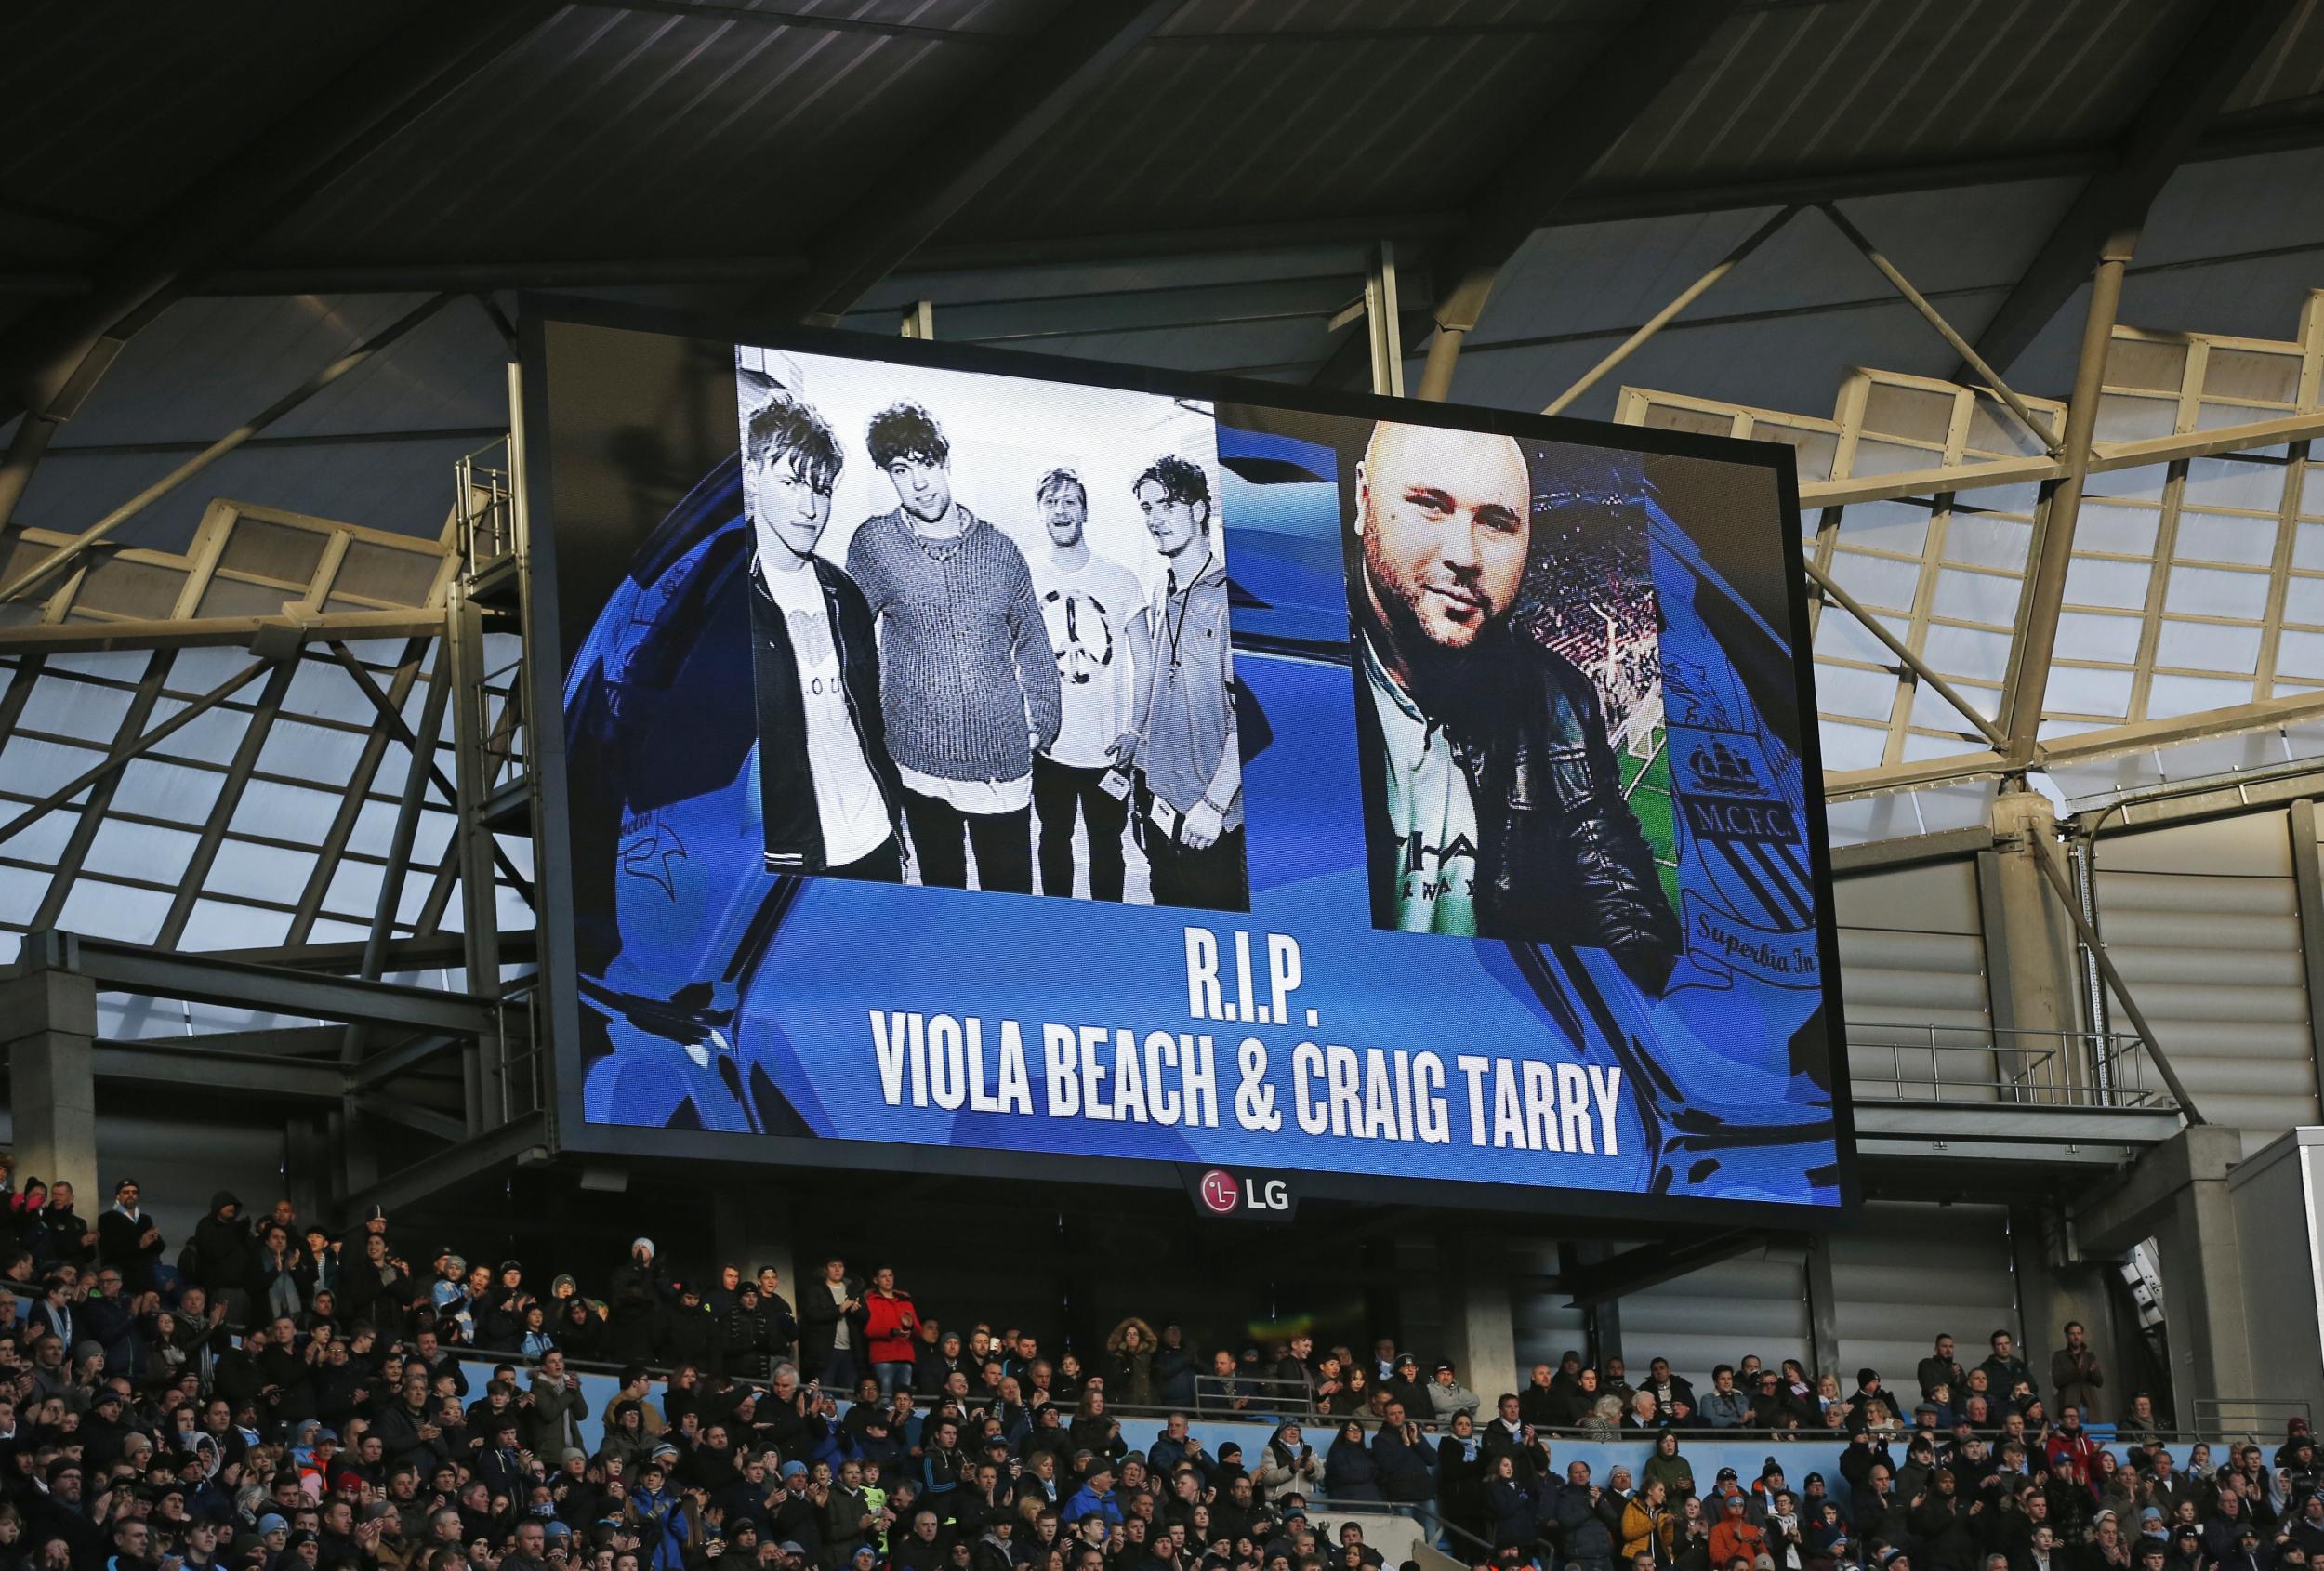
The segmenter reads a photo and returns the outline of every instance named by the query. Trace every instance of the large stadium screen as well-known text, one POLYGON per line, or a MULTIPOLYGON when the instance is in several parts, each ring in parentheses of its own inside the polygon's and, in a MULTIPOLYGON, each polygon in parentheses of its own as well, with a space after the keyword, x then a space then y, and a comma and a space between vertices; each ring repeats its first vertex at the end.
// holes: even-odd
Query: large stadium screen
POLYGON ((777 1161, 1169 1184, 1206 1168, 1262 1169, 1318 1196, 1426 1192, 1433 1200, 1618 1211, 1839 1208, 1852 1186, 1795 507, 1783 449, 1459 408, 1301 393, 848 335, 715 341, 599 321, 551 320, 538 330, 528 401, 538 637, 562 727, 541 744, 552 777, 549 954, 569 1139, 664 1150, 646 1131, 684 1131, 681 1149, 777 1161))

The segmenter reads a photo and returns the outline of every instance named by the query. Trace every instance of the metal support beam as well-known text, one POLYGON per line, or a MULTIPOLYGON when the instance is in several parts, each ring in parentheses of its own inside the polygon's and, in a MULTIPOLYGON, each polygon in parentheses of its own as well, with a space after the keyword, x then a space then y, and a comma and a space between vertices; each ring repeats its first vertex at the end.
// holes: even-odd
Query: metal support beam
POLYGON ((855 183, 865 197, 821 226, 825 238, 812 248, 805 278, 778 284, 752 304, 781 315, 830 325, 997 176, 1030 152, 1091 95, 1125 59, 1178 9, 1182 0, 1072 0, 1029 34, 1029 40, 964 102, 884 169, 855 183))
POLYGON ((1925 681, 1975 728, 1998 751, 2003 744, 2002 733, 1973 708, 1964 697, 1897 638, 1877 616, 1860 604, 1813 561, 1803 561, 1804 572, 1819 591, 1839 605, 1888 649, 1920 680, 1925 681))
MULTIPOLYGON (((344 786, 341 800, 317 851, 316 861, 301 891, 284 939, 290 944, 307 943, 365 805, 392 737, 383 725, 373 725, 344 786)), ((399 715, 418 675, 419 664, 427 653, 429 641, 422 638, 407 640, 385 696, 399 715)), ((331 648, 342 661, 348 658, 344 645, 334 640, 331 648)), ((393 876, 395 865, 390 861, 387 875, 393 876)), ((361 973, 370 977, 379 974, 375 970, 361 973)))
MULTIPOLYGON (((371 1055, 346 1072, 347 1088, 356 1090, 367 1090, 408 1073, 461 1046, 462 1037, 434 1032, 413 1036, 398 1046, 371 1055)), ((340 1034, 332 1030, 330 1048, 336 1050, 340 1034)))
POLYGON ((2091 957, 2098 965, 2188 1124, 2198 1126, 2206 1122, 2161 1048, 2157 1037, 2101 939, 2084 915, 2047 836, 2030 836, 2035 861, 2053 889, 2091 957))
POLYGON ((51 969, 90 977, 101 990, 261 1010, 295 1017, 343 1022, 363 1020, 412 1029, 475 1036, 498 1032, 500 1009, 493 1000, 432 989, 351 979, 200 956, 171 954, 112 941, 52 931, 27 933, 22 951, 51 969))
POLYGON ((213 689, 169 719, 125 743, 118 741, 103 760, 29 807, 0 828, 0 844, 89 788, 111 777, 113 773, 244 687, 273 663, 263 659, 255 662, 213 689))
POLYGON ((1975 377, 1993 392, 2053 457, 2060 453, 2060 438, 1977 352, 1893 262, 1831 202, 1822 202, 1816 207, 1963 360, 1975 377))
POLYGON ((1753 1231, 1729 1230, 1685 1243, 1658 1242, 1634 1248, 1561 1275, 1560 1286, 1575 1307, 1588 1308, 1666 1282, 1765 1245, 1765 1234, 1753 1231))
POLYGON ((239 1100, 338 1102, 344 1087, 344 1075, 336 1065, 306 1063, 295 1059, 220 1050, 195 1045, 201 1038, 165 1038, 98 1042, 94 1048, 94 1071, 98 1080, 156 1086, 177 1094, 212 1092, 231 1095, 239 1100))
POLYGON ((2300 940, 2308 1003, 2308 1027, 2313 1068, 2320 1102, 2324 1105, 2324 866, 2320 866, 2317 825, 2315 799, 2302 797, 2289 804, 2290 852, 2297 903, 2300 940))
POLYGON ((1548 416, 1559 415, 1722 280, 1789 221, 1800 210, 1799 205, 1784 206, 1748 235, 1719 262, 1641 325, 1541 412, 1548 416))
POLYGON ((88 292, 24 317, 0 334, 0 421, 21 409, 40 407, 50 389, 70 381, 104 337, 125 335, 178 297, 190 275, 280 218, 456 90, 556 13, 548 0, 478 7, 468 0, 433 0, 390 35, 359 51, 352 64, 237 149, 223 165, 186 185, 154 218, 129 233, 94 268, 88 292))
POLYGON ((295 672, 295 660, 275 661, 229 765, 223 781, 155 941, 157 948, 175 949, 179 945, 273 723, 278 717, 295 672))
POLYGON ((1998 744, 2008 765, 2024 767, 2034 758, 2081 497, 2092 459, 2092 444, 2106 360, 2119 302, 2124 270, 2136 241, 2135 231, 2123 230, 2108 237, 2095 270, 2060 457, 2065 476, 2052 484, 2040 507, 2032 552, 2032 569, 2026 579, 2001 694, 2003 744, 1998 744))
POLYGON ((260 432, 285 415, 421 324, 455 297, 439 294, 338 357, 298 387, 129 498, 42 560, 0 587, 0 602, 15 601, 55 579, 90 547, 260 432))
POLYGON ((1373 393, 1401 398, 1404 391, 1404 349, 1400 327, 1396 267, 1393 242, 1382 241, 1374 250, 1368 266, 1363 299, 1373 393))
POLYGON ((125 337, 107 335, 82 357, 72 374, 29 404, 0 465, 0 526, 9 522, 40 461, 50 447, 57 429, 77 413, 125 343, 125 337))
POLYGON ((1716 0, 1646 0, 1576 72, 1573 80, 1544 95, 1548 110, 1466 203, 1460 235, 1442 249, 1435 272, 1438 290, 1432 313, 1436 327, 1418 396, 1435 402, 1447 398, 1460 345, 1476 324, 1499 273, 1534 231, 1544 226, 1601 160, 1733 15, 1732 7, 1716 0))
POLYGON ((1984 360, 2006 372, 2071 297, 2107 236, 2140 227, 2157 193, 2196 147, 2228 96, 2259 59, 2297 7, 2297 0, 2238 0, 2197 8, 2193 34, 2167 56, 2169 65, 2146 99, 2127 122, 2128 131, 2110 164, 2094 174, 2060 220, 1978 337, 1977 350, 1984 360))
POLYGON ((361 1217, 376 1205, 393 1211, 419 1203, 449 1188, 524 1160, 535 1148, 545 1149, 546 1132, 544 1122, 537 1115, 522 1118, 492 1132, 464 1142, 382 1179, 355 1186, 338 1198, 336 1209, 344 1220, 361 1217))
POLYGON ((286 636, 301 643, 340 640, 361 640, 429 636, 441 630, 442 610, 417 609, 326 613, 309 617, 268 616, 196 617, 181 620, 99 621, 0 627, 0 658, 13 654, 246 646, 262 634, 286 636))
MULTIPOLYGON (((425 766, 429 782, 436 788, 447 809, 458 810, 459 799, 453 784, 445 778, 434 759, 435 746, 420 746, 398 709, 362 664, 342 644, 335 642, 330 647, 336 658, 353 678, 396 741, 411 748, 416 764, 425 766)), ((533 886, 495 843, 491 848, 491 858, 506 878, 530 900, 533 886)), ((481 651, 481 614, 470 602, 461 601, 463 607, 480 622, 475 634, 481 651)))

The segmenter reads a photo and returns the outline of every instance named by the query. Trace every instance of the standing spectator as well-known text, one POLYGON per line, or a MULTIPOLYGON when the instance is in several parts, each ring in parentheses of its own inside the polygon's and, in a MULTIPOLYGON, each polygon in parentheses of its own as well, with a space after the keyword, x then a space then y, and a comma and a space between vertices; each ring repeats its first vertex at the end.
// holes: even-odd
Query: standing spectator
POLYGON ((1609 1510, 1619 1512, 1603 1486, 1592 1482, 1589 1464, 1577 1460, 1568 1466, 1566 1486, 1560 1492, 1554 1513, 1562 1549, 1561 1560, 1584 1571, 1610 1571, 1614 1551, 1613 1529, 1619 1525, 1618 1514, 1612 1523, 1608 1522, 1609 1510))
POLYGON ((1668 1490, 1660 1478, 1650 1478, 1624 1505, 1621 1517, 1622 1554, 1635 1563, 1640 1556, 1651 1556, 1651 1564, 1659 1566, 1670 1564, 1675 1521, 1668 1506, 1668 1490))
POLYGON ((2104 1372, 2094 1351, 2088 1345, 2085 1329, 2080 1321, 2068 1321, 2064 1327, 2066 1345, 2052 1353, 2051 1377, 2058 1408, 2062 1411, 2069 1406, 2080 1408, 2084 1419, 2095 1422, 2100 1417, 2094 1395, 2105 1383, 2104 1372))
MULTIPOLYGON (((1437 1501, 1446 1520, 1480 1538, 1488 1534, 1485 1498, 1487 1465, 1482 1436, 1476 1432, 1472 1413, 1460 1411, 1454 1414, 1447 1432, 1437 1441, 1437 1501)), ((1506 1470, 1513 1480, 1513 1467, 1506 1470)))
POLYGON ((238 1197, 222 1188, 212 1195, 209 1210, 195 1228, 192 1243, 194 1253, 193 1280, 205 1289, 212 1301, 226 1301, 230 1319, 239 1324, 245 1318, 244 1295, 253 1262, 251 1228, 238 1197))
POLYGON ((1153 1364, 1157 1343, 1152 1327, 1142 1319, 1131 1317, 1120 1321, 1106 1338, 1104 1370, 1108 1389, 1116 1402, 1131 1407, 1154 1405, 1153 1364))
POLYGON ((1642 1487, 1644 1483, 1660 1482, 1671 1497, 1681 1497, 1697 1492, 1691 1463, 1680 1453, 1678 1434, 1666 1429, 1657 1436, 1653 1450, 1641 1471, 1642 1487))
POLYGON ((1197 1407, 1206 1414, 1230 1415, 1243 1411, 1250 1406, 1251 1396, 1240 1381, 1237 1363, 1231 1350, 1220 1349, 1213 1353, 1212 1371, 1196 1381, 1197 1407))
POLYGON ((47 1206, 39 1215, 39 1231, 33 1248, 36 1262, 43 1270, 67 1264, 84 1272, 95 1260, 99 1235, 96 1230, 78 1217, 74 1210, 75 1196, 72 1183, 60 1179, 50 1187, 47 1206))
POLYGON ((1326 1455, 1323 1478, 1325 1495, 1335 1503, 1375 1502, 1384 1499, 1377 1461, 1367 1446, 1362 1424, 1351 1419, 1341 1424, 1326 1455))
POLYGON ((1418 1423, 1411 1420, 1402 1401, 1389 1400, 1382 1422, 1373 1439, 1373 1452, 1382 1491, 1391 1502, 1412 1503, 1430 1499, 1435 1491, 1430 1473, 1430 1453, 1418 1423))
POLYGON ((580 1421, 589 1417, 589 1406, 577 1375, 567 1371, 562 1352, 553 1349, 542 1355, 530 1380, 531 1408, 522 1417, 521 1429, 526 1446, 538 1456, 555 1459, 569 1448, 580 1448, 585 1445, 580 1421))
POLYGON ((2033 1381, 2029 1369, 2022 1357, 2017 1354, 2012 1335, 2006 1329, 1996 1329, 1989 1340, 1992 1353, 1978 1367, 1986 1373, 1991 1396, 2005 1401, 2013 1400, 2017 1384, 2022 1381, 2031 1388, 2033 1381))
POLYGON ((158 1227, 140 1209, 141 1188, 135 1179, 125 1177, 116 1183, 113 1206, 99 1220, 99 1255, 102 1264, 120 1270, 125 1286, 138 1294, 156 1287, 156 1270, 165 1245, 158 1227))
POLYGON ((910 1388, 914 1368, 914 1334, 917 1328, 916 1309, 910 1296, 896 1289, 893 1268, 882 1265, 874 1272, 871 1290, 863 1301, 865 1347, 881 1398, 891 1398, 897 1391, 910 1388))
POLYGON ((667 1291, 655 1268, 656 1250, 652 1239, 642 1236, 633 1239, 627 1261, 614 1272, 608 1281, 608 1351, 613 1358, 628 1364, 641 1363, 651 1358, 667 1291))
POLYGON ((1165 1325, 1152 1364, 1154 1405, 1188 1409, 1195 1405, 1196 1365, 1194 1351, 1185 1345, 1183 1327, 1173 1321, 1165 1325))
POLYGON ((1518 1551, 1521 1557, 1535 1538, 1535 1503, 1517 1478, 1512 1458, 1505 1451, 1493 1457, 1493 1471, 1485 1482, 1483 1498, 1484 1535, 1497 1551, 1518 1551))
POLYGON ((1934 1340, 1933 1355, 1921 1359, 1915 1370, 1921 1395, 1928 1398, 1940 1386, 1948 1386, 1957 1397, 1963 1395, 1967 1386, 1966 1372, 1955 1356, 1956 1340, 1949 1334, 1939 1334, 1934 1340))
POLYGON ((856 1363, 863 1309, 861 1283, 847 1274, 843 1260, 835 1256, 825 1263, 822 1279, 804 1289, 799 1308, 802 1361, 809 1374, 834 1391, 851 1391, 860 1376, 856 1363))

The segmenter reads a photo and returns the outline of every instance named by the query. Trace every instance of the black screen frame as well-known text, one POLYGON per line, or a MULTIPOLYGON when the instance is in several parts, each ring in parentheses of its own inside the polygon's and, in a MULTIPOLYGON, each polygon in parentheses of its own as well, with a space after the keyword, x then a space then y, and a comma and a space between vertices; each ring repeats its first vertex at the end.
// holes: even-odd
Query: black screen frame
POLYGON ((1818 1230, 1852 1225, 1862 1204, 1825 810, 1795 455, 1789 445, 1444 403, 1430 403, 983 348, 552 295, 525 294, 520 300, 521 428, 530 594, 528 635, 559 646, 526 651, 538 818, 536 1011, 547 1011, 549 1146, 558 1153, 646 1159, 684 1158, 784 1168, 1010 1181, 1029 1196, 1064 1185, 1158 1190, 1183 1186, 1182 1164, 1160 1159, 1088 1156, 590 1123, 583 1114, 577 983, 570 966, 574 916, 561 699, 568 651, 561 646, 546 334, 552 323, 956 371, 1001 375, 1223 403, 1269 405, 1321 415, 1424 425, 1765 469, 1775 481, 1793 667, 1828 1051, 1839 1201, 1826 1206, 1432 1179, 1416 1180, 1295 1169, 1299 1197, 1485 1213, 1534 1212, 1613 1221, 1818 1230))

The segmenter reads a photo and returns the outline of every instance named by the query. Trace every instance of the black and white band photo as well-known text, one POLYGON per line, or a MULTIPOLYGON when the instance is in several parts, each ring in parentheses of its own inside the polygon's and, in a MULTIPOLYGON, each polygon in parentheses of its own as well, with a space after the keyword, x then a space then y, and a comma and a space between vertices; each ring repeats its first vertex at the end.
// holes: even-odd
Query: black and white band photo
POLYGON ((1223 532, 1217 515, 1215 437, 1208 411, 1150 395, 743 348, 738 353, 743 489, 754 548, 750 593, 759 807, 769 871, 1125 903, 1247 910, 1241 769, 1235 716, 1223 532))

